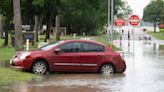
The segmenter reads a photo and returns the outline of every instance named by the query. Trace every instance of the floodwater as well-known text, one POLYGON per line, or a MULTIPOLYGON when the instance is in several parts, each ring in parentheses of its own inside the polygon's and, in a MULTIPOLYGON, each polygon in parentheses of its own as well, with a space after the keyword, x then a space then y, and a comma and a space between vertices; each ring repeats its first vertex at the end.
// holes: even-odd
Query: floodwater
POLYGON ((106 75, 95 73, 57 73, 51 74, 47 76, 39 76, 34 80, 27 83, 14 83, 7 86, 0 86, 0 92, 164 92, 164 86, 163 88, 164 82, 164 41, 134 41, 122 40, 124 41, 115 41, 116 46, 123 48, 124 58, 127 64, 127 68, 125 72, 121 74, 106 75))

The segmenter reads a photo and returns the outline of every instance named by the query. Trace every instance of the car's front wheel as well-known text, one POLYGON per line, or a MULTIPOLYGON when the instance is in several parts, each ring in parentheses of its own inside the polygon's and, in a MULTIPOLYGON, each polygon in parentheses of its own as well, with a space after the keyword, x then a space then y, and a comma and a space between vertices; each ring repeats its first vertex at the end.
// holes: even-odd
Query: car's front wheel
POLYGON ((100 73, 111 74, 113 74, 115 71, 114 66, 111 64, 103 64, 100 69, 100 73))
POLYGON ((36 61, 32 66, 32 71, 33 73, 41 75, 46 74, 46 73, 48 69, 47 64, 43 61, 36 61))

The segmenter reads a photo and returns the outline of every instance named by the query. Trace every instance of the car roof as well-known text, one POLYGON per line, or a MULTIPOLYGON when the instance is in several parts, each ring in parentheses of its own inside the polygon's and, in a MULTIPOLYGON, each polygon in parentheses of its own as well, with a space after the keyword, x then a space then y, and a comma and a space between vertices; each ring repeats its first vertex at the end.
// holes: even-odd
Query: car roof
POLYGON ((64 42, 86 42, 96 44, 105 46, 105 44, 92 40, 78 39, 80 40, 64 40, 64 42))

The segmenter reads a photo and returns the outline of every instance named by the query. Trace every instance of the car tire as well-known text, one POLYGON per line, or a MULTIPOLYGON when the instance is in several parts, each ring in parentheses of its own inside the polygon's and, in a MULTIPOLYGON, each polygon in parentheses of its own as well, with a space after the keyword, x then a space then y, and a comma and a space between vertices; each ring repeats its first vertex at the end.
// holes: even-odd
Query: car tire
POLYGON ((48 69, 47 64, 43 61, 36 61, 32 66, 32 72, 36 74, 42 75, 46 74, 46 73, 48 69))
POLYGON ((115 69, 113 65, 111 64, 103 64, 100 69, 100 73, 107 74, 113 74, 115 71, 115 69))

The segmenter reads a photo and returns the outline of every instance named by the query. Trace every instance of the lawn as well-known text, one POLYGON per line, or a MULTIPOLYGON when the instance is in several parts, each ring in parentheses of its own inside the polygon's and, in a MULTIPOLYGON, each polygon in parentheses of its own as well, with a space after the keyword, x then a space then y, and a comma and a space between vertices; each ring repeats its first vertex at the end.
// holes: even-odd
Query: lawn
POLYGON ((31 73, 27 73, 19 71, 16 71, 12 69, 8 68, 0 68, 0 85, 6 85, 13 82, 24 82, 29 81, 36 77, 38 75, 35 75, 31 73))
MULTIPOLYGON (((91 39, 105 44, 112 47, 112 49, 116 51, 121 50, 121 49, 116 47, 107 41, 107 36, 105 35, 101 35, 103 36, 96 36, 90 37, 91 39)), ((114 38, 115 39, 119 36, 117 35, 115 35, 114 38)))
POLYGON ((160 40, 164 40, 164 29, 160 29, 160 32, 155 32, 157 33, 152 32, 148 32, 148 34, 149 34, 156 38, 160 40))
POLYGON ((160 32, 164 32, 164 29, 160 29, 160 32))
POLYGON ((0 39, 0 46, 2 46, 4 42, 4 40, 2 39, 0 39))
MULTIPOLYGON (((0 67, 0 85, 5 85, 9 84, 13 82, 25 82, 31 80, 36 77, 36 75, 29 73, 22 72, 13 70, 13 69, 8 68, 4 68, 0 67)), ((10 47, 0 47, 0 61, 4 61, 9 62, 9 61, 15 53, 15 49, 10 47)), ((0 46, 2 46, 4 40, 2 39, 0 39, 0 46)))
MULTIPOLYGON (((31 80, 36 77, 36 75, 24 72, 16 71, 12 69, 8 68, 1 68, 0 66, 0 85, 4 85, 14 82, 25 82, 31 80)), ((15 52, 14 48, 10 48, 6 47, 5 49, 4 47, 2 48, 1 46, 0 51, 0 61, 4 61, 9 62, 10 58, 11 59, 15 52)))
POLYGON ((3 61, 10 60, 15 53, 15 49, 14 48, 4 47, 0 47, 0 61, 3 61))

